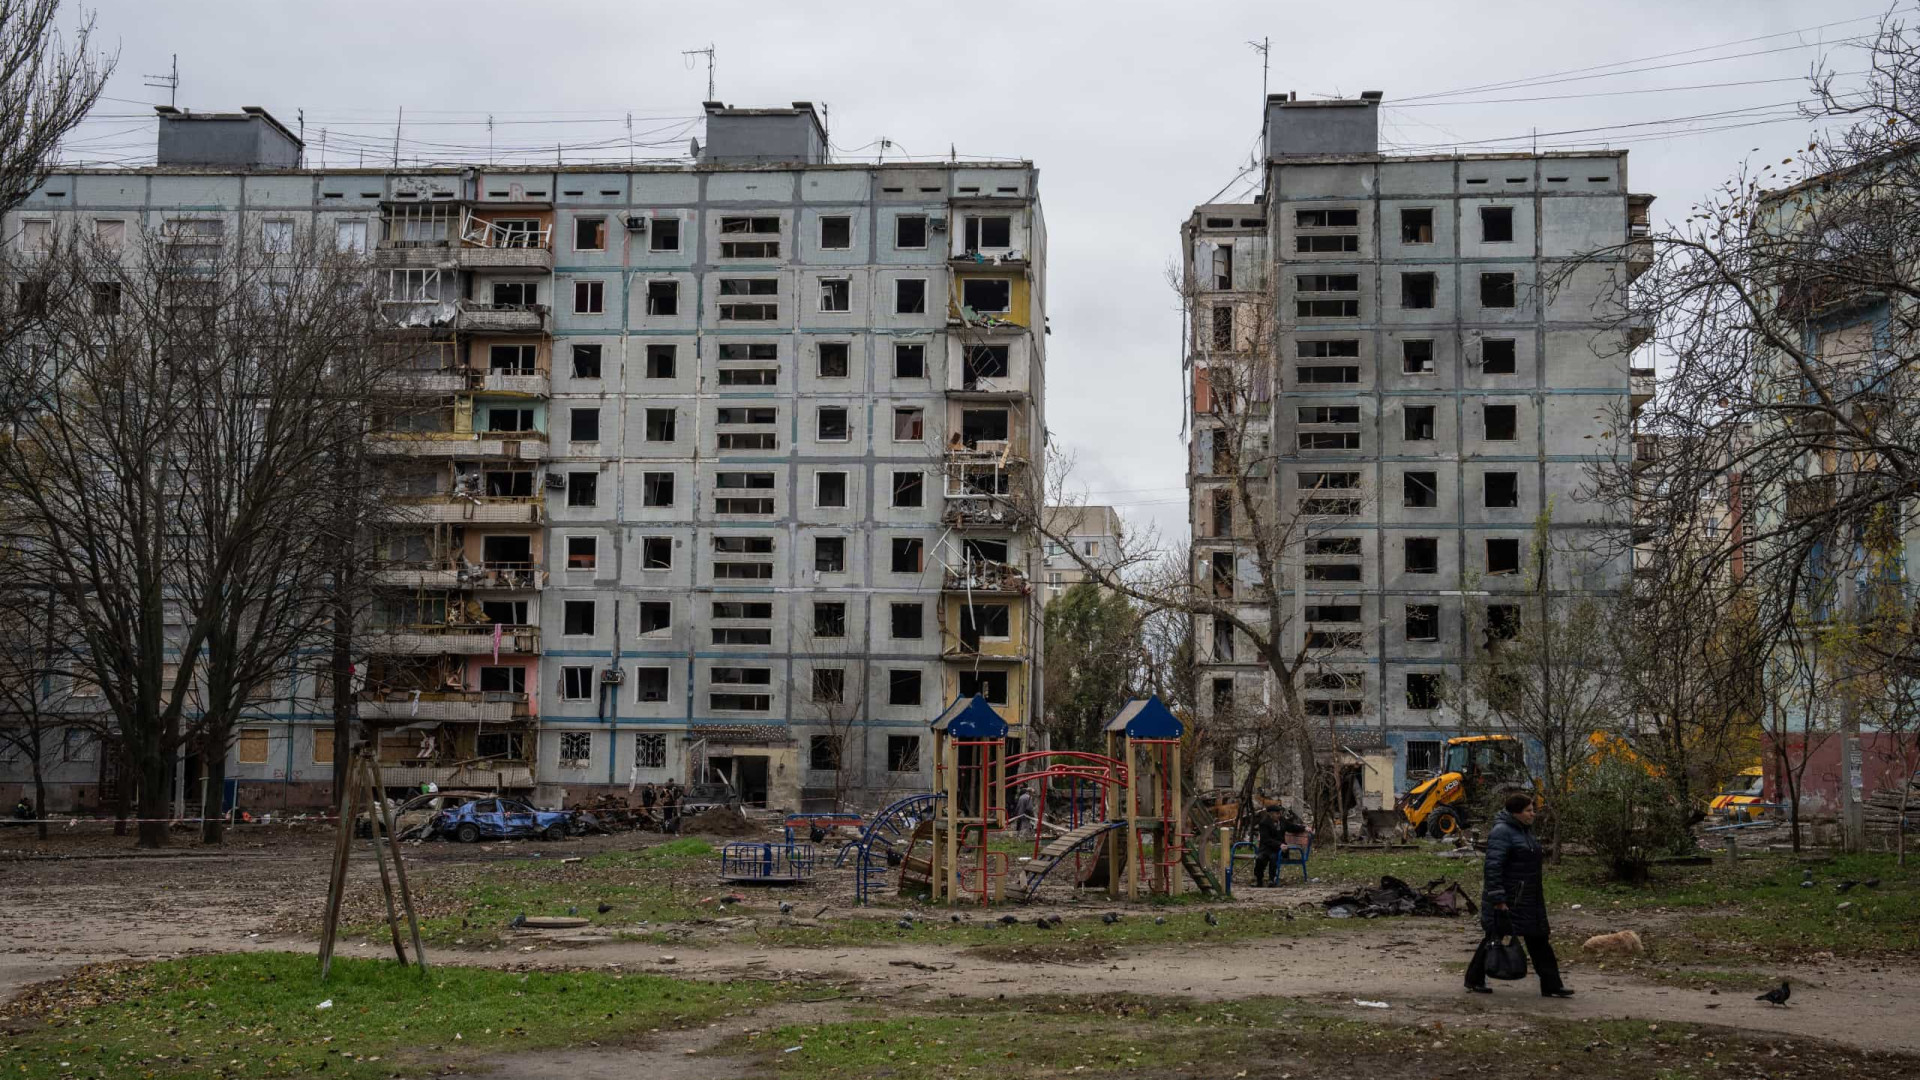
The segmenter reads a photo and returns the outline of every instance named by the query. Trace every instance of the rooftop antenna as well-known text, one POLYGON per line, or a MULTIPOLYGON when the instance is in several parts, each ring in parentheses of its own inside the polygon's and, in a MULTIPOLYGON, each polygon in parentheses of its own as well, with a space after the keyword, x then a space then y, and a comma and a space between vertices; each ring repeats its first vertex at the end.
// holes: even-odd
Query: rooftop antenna
POLYGON ((705 56, 707 64, 707 71, 708 75, 706 101, 716 101, 714 74, 715 70, 716 52, 712 42, 705 49, 683 50, 682 54, 686 58, 686 66, 690 71, 694 65, 693 56, 705 56))
POLYGON ((629 164, 631 167, 634 163, 634 153, 633 138, 632 117, 631 112, 625 113, 625 123, 629 155, 629 164))
POLYGON ((304 124, 304 108, 297 108, 296 112, 298 124, 298 137, 301 143, 300 156, 304 163, 305 147, 304 124))
POLYGON ((143 79, 154 80, 144 83, 145 86, 155 88, 165 88, 169 90, 169 107, 175 107, 177 103, 177 92, 180 82, 178 71, 177 54, 173 54, 169 73, 162 75, 143 75, 143 79))
POLYGON ((494 119, 492 114, 488 114, 486 124, 489 142, 488 151, 488 164, 490 168, 494 163, 494 119))
POLYGON ((1262 57, 1262 99, 1263 108, 1268 92, 1268 76, 1270 60, 1270 38, 1265 36, 1258 42, 1250 41, 1246 43, 1262 57))

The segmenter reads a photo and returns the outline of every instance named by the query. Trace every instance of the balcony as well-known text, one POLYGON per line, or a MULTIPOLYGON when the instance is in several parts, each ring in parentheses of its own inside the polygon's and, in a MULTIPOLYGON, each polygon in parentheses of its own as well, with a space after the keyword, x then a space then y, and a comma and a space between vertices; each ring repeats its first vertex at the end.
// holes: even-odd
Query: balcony
MULTIPOLYGON (((381 655, 461 655, 468 656, 491 655, 494 651, 494 624, 478 623, 454 625, 421 625, 400 627, 376 632, 367 643, 368 652, 381 655)), ((501 628, 499 652, 503 654, 534 655, 540 652, 540 631, 537 626, 507 625, 501 628)))
POLYGON ((550 270, 553 264, 553 255, 550 248, 529 246, 486 247, 482 246, 463 246, 453 250, 459 268, 465 270, 488 269, 527 269, 550 270))
POLYGON ((972 594, 1025 595, 1030 592, 1030 585, 1021 568, 1006 563, 970 560, 960 566, 947 568, 943 576, 943 589, 948 592, 972 594))
POLYGON ((1639 312, 1631 312, 1625 318, 1625 330, 1629 348, 1637 348, 1652 339, 1656 328, 1654 319, 1650 314, 1639 312))
POLYGON ((479 524, 538 525, 544 518, 544 497, 483 497, 437 496, 415 501, 394 501, 384 508, 383 519, 396 522, 424 524, 479 524))
POLYGON ((1650 368, 1629 368, 1630 408, 1636 412, 1653 400, 1656 391, 1657 381, 1656 369, 1650 368))
POLYGON ((362 719, 377 721, 437 721, 503 723, 525 716, 527 698, 524 694, 470 692, 464 691, 421 692, 417 699, 410 693, 385 695, 384 700, 363 700, 357 708, 362 719))
POLYGON ((444 241, 434 242, 409 241, 405 242, 383 243, 374 250, 372 260, 375 267, 383 269, 433 269, 450 270, 456 267, 454 249, 444 241))
POLYGON ((549 332, 549 308, 545 305, 493 305, 470 300, 461 300, 456 303, 456 328, 464 332, 507 334, 544 334, 549 332))
POLYGON ((949 492, 942 517, 943 524, 958 529, 1007 531, 1014 528, 1016 515, 1007 505, 983 496, 973 495, 957 496, 949 492))
POLYGON ((511 222, 490 220, 468 212, 461 225, 461 244, 457 249, 458 265, 463 269, 551 269, 553 263, 552 246, 552 226, 544 223, 530 229, 526 226, 539 219, 513 218, 511 222))
POLYGON ((467 372, 455 368, 436 371, 398 371, 388 377, 388 382, 396 391, 419 395, 432 395, 464 392, 468 389, 470 380, 467 372))
POLYGON ((520 371, 493 370, 481 372, 471 372, 468 376, 468 388, 477 393, 506 394, 541 397, 547 397, 550 392, 550 374, 545 371, 520 371))
POLYGON ((1633 439, 1632 462, 1634 468, 1641 469, 1656 463, 1660 460, 1660 439, 1655 435, 1634 435, 1633 439))
POLYGON ((483 759, 447 765, 437 764, 382 764, 382 780, 390 787, 415 788, 423 784, 432 783, 449 790, 461 789, 503 791, 532 788, 534 784, 531 765, 525 760, 503 759, 483 759))
POLYGON ((369 450, 373 455, 440 458, 500 458, 531 461, 543 460, 547 456, 545 432, 522 432, 450 433, 379 433, 371 437, 369 450))
POLYGON ((466 587, 474 589, 526 590, 538 590, 544 586, 546 574, 531 563, 484 563, 475 566, 463 567, 458 571, 461 583, 466 587))
POLYGON ((461 583, 459 572, 450 567, 415 567, 382 568, 373 572, 372 577, 376 585, 395 588, 420 589, 450 589, 459 587, 461 583))

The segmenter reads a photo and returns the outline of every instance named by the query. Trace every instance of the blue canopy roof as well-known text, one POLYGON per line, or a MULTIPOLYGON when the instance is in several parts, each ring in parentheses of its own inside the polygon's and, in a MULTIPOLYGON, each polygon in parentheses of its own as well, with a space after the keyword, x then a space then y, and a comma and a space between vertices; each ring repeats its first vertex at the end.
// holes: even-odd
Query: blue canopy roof
POLYGON ((1145 698, 1137 698, 1126 704, 1104 727, 1106 732, 1123 733, 1130 738, 1149 739, 1176 739, 1183 736, 1184 724, 1155 695, 1145 698))
POLYGON ((969 697, 959 697, 938 716, 931 726, 933 730, 946 732, 949 737, 964 739, 997 739, 1006 737, 1009 725, 986 701, 980 694, 969 697))

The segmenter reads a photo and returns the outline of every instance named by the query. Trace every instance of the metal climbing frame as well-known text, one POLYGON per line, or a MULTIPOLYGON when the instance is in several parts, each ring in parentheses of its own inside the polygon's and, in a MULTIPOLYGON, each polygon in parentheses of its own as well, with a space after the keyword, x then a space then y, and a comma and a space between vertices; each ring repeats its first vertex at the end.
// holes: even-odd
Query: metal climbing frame
POLYGON ((858 860, 856 864, 856 900, 861 903, 869 902, 877 885, 883 889, 891 876, 893 866, 887 857, 893 853, 904 859, 910 847, 913 829, 920 821, 931 817, 938 803, 944 796, 938 793, 920 793, 897 800, 872 818, 858 840, 858 860))

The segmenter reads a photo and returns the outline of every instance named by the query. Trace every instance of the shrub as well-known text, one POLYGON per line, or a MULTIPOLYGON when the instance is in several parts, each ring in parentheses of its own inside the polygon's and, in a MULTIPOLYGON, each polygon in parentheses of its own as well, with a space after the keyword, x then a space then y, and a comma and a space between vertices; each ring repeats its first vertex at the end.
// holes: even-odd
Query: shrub
POLYGON ((1571 775, 1568 791, 1558 809, 1557 820, 1568 839, 1585 844, 1607 863, 1609 874, 1618 881, 1645 882, 1652 860, 1659 855, 1683 853, 1693 848, 1689 806, 1663 778, 1657 777, 1635 763, 1611 757, 1599 757, 1571 775))

